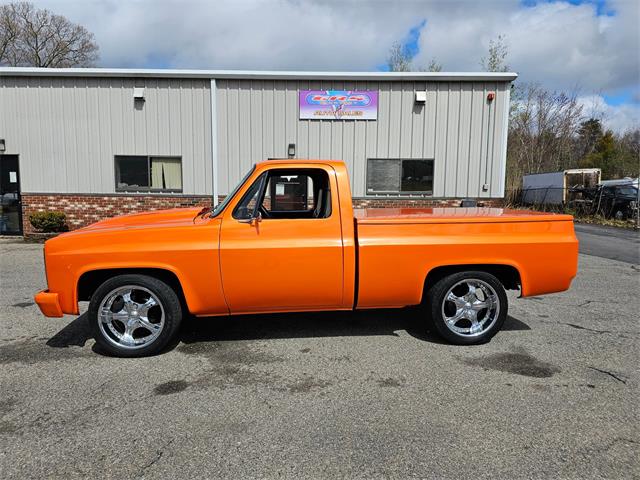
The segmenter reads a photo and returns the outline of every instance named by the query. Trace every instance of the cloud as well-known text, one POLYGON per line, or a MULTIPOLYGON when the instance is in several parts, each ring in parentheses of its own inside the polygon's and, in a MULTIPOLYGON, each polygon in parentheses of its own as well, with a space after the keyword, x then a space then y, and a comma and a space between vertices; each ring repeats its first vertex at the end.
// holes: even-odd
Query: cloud
POLYGON ((173 0, 44 0, 37 3, 88 27, 95 35, 101 49, 101 67, 140 67, 281 70, 372 70, 384 64, 389 49, 394 41, 410 39, 412 51, 417 46, 416 65, 427 65, 434 56, 448 71, 475 71, 480 69, 480 59, 486 54, 489 42, 499 34, 507 35, 510 68, 520 74, 520 81, 537 82, 550 89, 578 90, 584 94, 615 95, 622 91, 636 91, 640 81, 639 34, 640 4, 637 0, 594 1, 590 2, 496 0, 479 2, 455 0, 449 1, 392 0, 364 1, 312 0, 194 0, 181 2, 173 0))
POLYGON ((428 18, 427 28, 421 37, 421 54, 424 59, 434 55, 444 64, 445 69, 466 70, 479 68, 478 60, 486 53, 490 40, 500 34, 505 35, 509 49, 508 61, 511 69, 518 72, 522 80, 539 82, 551 89, 570 90, 577 88, 586 92, 613 91, 637 84, 640 79, 638 52, 640 37, 638 32, 639 4, 634 1, 613 3, 615 13, 611 16, 597 14, 597 7, 589 4, 576 5, 565 2, 540 3, 529 7, 502 3, 484 4, 489 12, 464 15, 459 11, 438 12, 428 18))
POLYGON ((267 1, 251 0, 229 1, 191 1, 187 2, 142 0, 138 1, 97 1, 82 3, 49 0, 40 4, 65 14, 93 31, 101 48, 102 66, 144 66, 161 57, 169 66, 181 68, 241 69, 368 70, 381 62, 393 41, 404 38, 409 29, 417 23, 414 12, 408 5, 395 12, 391 3, 348 3, 283 0, 267 1))
POLYGON ((625 103, 617 105, 613 105, 607 104, 604 98, 600 95, 587 95, 578 97, 578 103, 582 105, 584 114, 590 117, 600 119, 605 128, 622 133, 629 130, 640 128, 640 104, 636 103, 625 103))

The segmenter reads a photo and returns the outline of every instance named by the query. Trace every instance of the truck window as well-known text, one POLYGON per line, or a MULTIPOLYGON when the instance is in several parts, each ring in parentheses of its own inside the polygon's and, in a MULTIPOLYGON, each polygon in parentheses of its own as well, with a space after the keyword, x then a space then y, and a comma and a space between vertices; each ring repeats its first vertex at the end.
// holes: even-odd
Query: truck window
POLYGON ((316 219, 327 218, 331 216, 331 200, 329 178, 326 172, 321 169, 298 169, 294 170, 274 169, 264 174, 249 188, 235 209, 233 216, 238 219, 246 219, 255 216, 259 212, 264 220, 273 219, 316 219))
POLYGON ((241 200, 235 208, 232 215, 236 219, 242 219, 244 220, 253 218, 257 213, 258 197, 259 199, 266 177, 266 172, 258 178, 244 194, 241 200))

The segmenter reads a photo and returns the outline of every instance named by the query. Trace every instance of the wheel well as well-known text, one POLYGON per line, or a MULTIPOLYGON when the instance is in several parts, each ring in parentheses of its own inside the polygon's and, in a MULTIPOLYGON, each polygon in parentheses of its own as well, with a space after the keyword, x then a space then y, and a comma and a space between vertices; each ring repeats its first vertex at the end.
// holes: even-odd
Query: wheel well
POLYGON ((183 304, 186 304, 183 291, 178 277, 172 272, 164 269, 144 268, 133 268, 129 269, 107 269, 85 272, 80 278, 77 285, 78 301, 89 301, 91 297, 98 287, 107 280, 117 275, 132 274, 138 274, 145 275, 156 278, 164 282, 174 290, 183 304))
POLYGON ((521 284, 521 280, 519 272, 515 267, 508 265, 480 264, 468 264, 466 265, 453 265, 436 267, 429 272, 425 280, 425 287, 422 293, 426 293, 427 289, 441 279, 451 274, 468 271, 482 271, 494 275, 503 285, 506 290, 516 290, 520 288, 521 284))

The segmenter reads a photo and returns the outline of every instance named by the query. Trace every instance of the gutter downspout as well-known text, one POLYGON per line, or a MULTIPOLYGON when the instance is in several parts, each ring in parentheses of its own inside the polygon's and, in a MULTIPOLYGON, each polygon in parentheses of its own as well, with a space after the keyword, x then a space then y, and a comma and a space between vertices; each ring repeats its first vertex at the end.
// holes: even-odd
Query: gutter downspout
POLYGON ((217 94, 216 79, 213 77, 210 81, 210 99, 211 121, 211 150, 212 172, 212 206, 215 207, 218 205, 218 164, 217 131, 217 94))

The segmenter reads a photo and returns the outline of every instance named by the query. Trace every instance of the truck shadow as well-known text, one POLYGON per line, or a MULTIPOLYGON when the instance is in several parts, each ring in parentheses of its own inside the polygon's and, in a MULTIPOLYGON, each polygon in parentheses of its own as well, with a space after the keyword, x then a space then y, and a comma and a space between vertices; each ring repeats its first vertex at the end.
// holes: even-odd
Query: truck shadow
MULTIPOLYGON (((353 336, 399 336, 399 332, 405 331, 414 338, 431 343, 446 344, 438 335, 427 326, 420 308, 413 307, 397 310, 371 310, 351 312, 328 312, 246 315, 229 317, 186 318, 180 332, 170 349, 181 343, 190 344, 194 343, 227 341, 310 338, 353 336)), ((73 346, 83 347, 91 337, 85 313, 63 328, 46 342, 47 346, 54 348, 65 348, 73 346)), ((529 325, 509 315, 503 327, 502 331, 515 331, 530 330, 529 325)))
MULTIPOLYGON (((399 332, 405 331, 414 338, 436 344, 447 344, 426 323, 423 312, 417 306, 403 309, 372 310, 349 312, 330 312, 248 315, 229 317, 191 318, 184 323, 180 335, 179 341, 187 344, 201 342, 280 339, 295 338, 312 338, 354 336, 399 336, 399 332)), ((506 331, 531 330, 529 326, 519 320, 509 316, 502 329, 506 331)))

